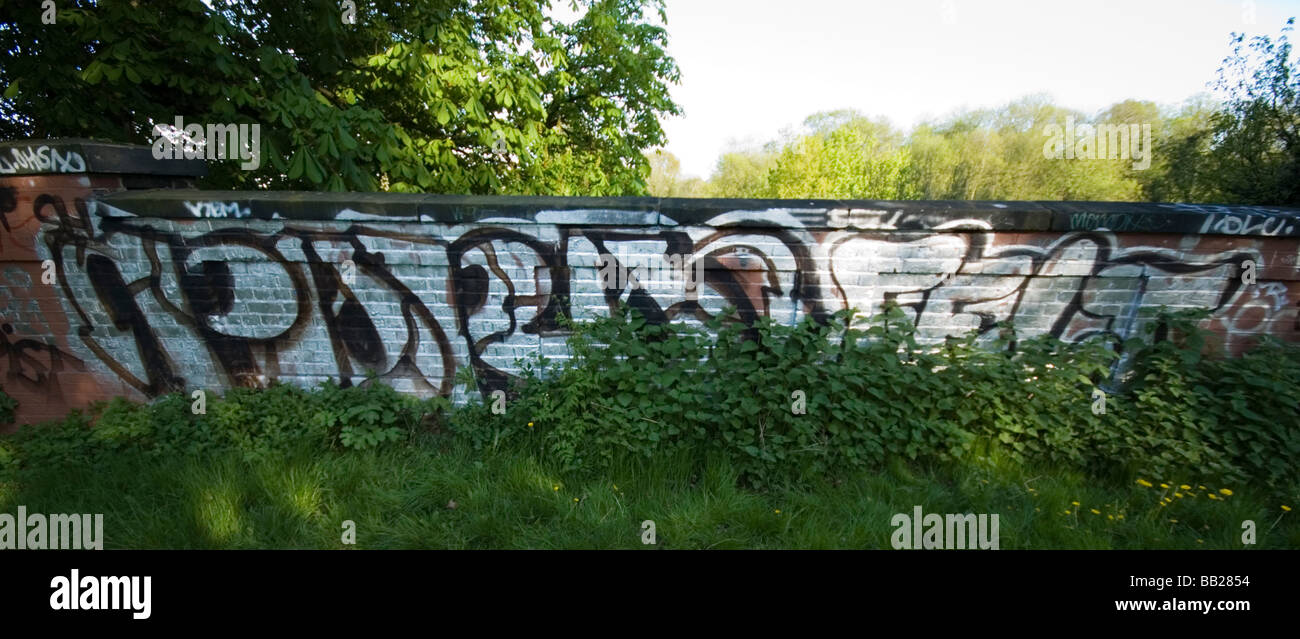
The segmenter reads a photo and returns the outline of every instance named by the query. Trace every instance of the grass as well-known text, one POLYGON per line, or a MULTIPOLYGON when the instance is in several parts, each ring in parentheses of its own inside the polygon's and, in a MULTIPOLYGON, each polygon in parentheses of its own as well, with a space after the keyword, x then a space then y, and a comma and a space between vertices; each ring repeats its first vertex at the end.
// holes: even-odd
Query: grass
POLYGON ((437 548, 442 549, 661 548, 725 549, 776 548, 890 548, 891 517, 920 505, 926 513, 998 513, 1002 549, 1300 548, 1299 513, 1282 511, 1280 499, 1230 487, 1230 496, 1186 478, 1191 491, 1092 478, 1055 470, 1040 472, 986 457, 975 465, 943 466, 892 462, 882 469, 796 487, 758 491, 742 488, 725 462, 676 459, 621 463, 602 475, 563 476, 527 453, 503 449, 478 453, 450 436, 420 435, 411 443, 367 451, 303 452, 248 462, 233 453, 167 458, 127 450, 96 466, 48 467, 23 470, 0 483, 0 513, 14 513, 19 504, 34 513, 104 513, 105 548, 437 548), (1256 522, 1257 544, 1242 545, 1242 521, 1256 522), (654 521, 657 545, 642 544, 642 521, 654 521), (342 544, 343 521, 356 522, 356 545, 342 544))

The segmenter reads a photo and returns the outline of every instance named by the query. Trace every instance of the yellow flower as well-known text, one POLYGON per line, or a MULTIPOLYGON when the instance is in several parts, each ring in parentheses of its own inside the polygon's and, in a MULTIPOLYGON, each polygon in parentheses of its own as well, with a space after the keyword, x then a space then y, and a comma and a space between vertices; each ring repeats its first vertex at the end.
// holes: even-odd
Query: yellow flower
POLYGON ((579 502, 579 498, 576 498, 576 497, 572 500, 576 503, 579 502))
POLYGON ((1198 485, 1198 488, 1202 490, 1204 490, 1207 488, 1203 485, 1198 485))
POLYGON ((782 512, 778 509, 774 509, 774 513, 779 515, 782 512))
POLYGON ((1145 487, 1151 487, 1154 485, 1153 484, 1143 479, 1138 479, 1136 483, 1145 487))
POLYGON ((1223 488, 1225 489, 1220 489, 1220 493, 1226 496, 1230 496, 1234 493, 1229 489, 1223 488))
POLYGON ((558 491, 560 488, 560 486, 558 485, 554 485, 553 488, 554 491, 558 491))
POLYGON ((613 487, 614 490, 617 491, 619 490, 616 484, 614 484, 613 487))
POLYGON ((1184 485, 1180 485, 1180 489, 1183 490, 1191 490, 1191 488, 1189 485, 1183 484, 1184 485))
POLYGON ((1178 522, 1178 520, 1176 519, 1170 519, 1169 522, 1177 524, 1178 522))
POLYGON ((534 423, 533 422, 529 422, 527 425, 528 428, 532 428, 534 425, 534 423))
POLYGON ((1207 496, 1208 498, 1213 500, 1217 500, 1217 496, 1215 494, 1211 493, 1210 492, 1207 496))
POLYGON ((1161 482, 1160 487, 1164 489, 1168 489, 1169 487, 1169 485, 1161 482))
POLYGON ((1064 513, 1065 514, 1067 515, 1072 514, 1072 511, 1068 510, 1065 510, 1064 513))
POLYGON ((1096 509, 1090 509, 1090 511, 1094 514, 1099 515, 1102 513, 1096 509))
POLYGON ((1197 539, 1197 543, 1199 544, 1203 544, 1204 543, 1202 539, 1197 539))
POLYGON ((1072 505, 1076 506, 1080 506, 1080 502, 1076 501, 1071 501, 1072 505))
POLYGON ((1182 498, 1183 496, 1184 495, 1180 492, 1176 492, 1175 491, 1174 496, 1178 498, 1182 498))
POLYGON ((1107 515, 1108 519, 1109 520, 1113 520, 1115 519, 1113 515, 1107 515))
POLYGON ((1281 505, 1281 509, 1286 512, 1290 512, 1292 510, 1289 506, 1285 505, 1281 505))

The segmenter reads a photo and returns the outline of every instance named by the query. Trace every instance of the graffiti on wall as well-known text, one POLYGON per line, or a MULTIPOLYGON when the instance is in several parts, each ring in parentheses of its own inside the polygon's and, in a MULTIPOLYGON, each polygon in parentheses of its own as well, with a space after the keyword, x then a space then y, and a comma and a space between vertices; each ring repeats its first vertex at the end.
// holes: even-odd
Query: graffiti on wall
MULTIPOLYGON (((66 373, 85 373, 87 369, 82 359, 62 349, 53 342, 58 331, 47 319, 46 310, 30 292, 37 290, 32 272, 10 263, 0 273, 0 365, 6 370, 2 381, 8 392, 60 401, 65 399, 59 378, 66 373)), ((5 237, 0 239, 0 251, 4 241, 12 241, 11 233, 28 224, 30 220, 10 222, 10 217, 19 206, 17 190, 13 187, 0 187, 0 224, 3 228, 5 237)))
POLYGON ((1023 335, 1048 334, 1067 341, 1133 336, 1160 306, 1208 309, 1228 352, 1237 352, 1263 333, 1300 340, 1300 289, 1294 283, 1297 240, 1265 233, 1210 241, 1194 234, 1125 234, 1102 228, 1058 232, 1002 233, 984 219, 904 211, 824 210, 821 225, 805 223, 789 209, 731 210, 681 225, 662 214, 656 224, 611 224, 609 211, 574 209, 443 224, 420 216, 380 216, 343 207, 324 220, 294 220, 254 215, 240 203, 184 200, 185 217, 139 216, 102 202, 47 193, 33 198, 30 214, 38 222, 37 255, 53 263, 57 298, 67 317, 70 353, 41 340, 38 308, 24 304, 22 273, 6 276, 0 349, 15 374, 37 385, 60 371, 76 371, 115 378, 146 397, 196 388, 260 386, 278 378, 304 384, 331 378, 346 386, 373 376, 415 394, 452 396, 459 367, 472 367, 481 393, 506 388, 520 356, 563 351, 563 317, 590 318, 627 303, 652 322, 705 322, 732 308, 735 320, 750 323, 763 316, 791 324, 807 317, 824 322, 838 309, 853 307, 865 318, 891 302, 908 310, 925 340, 977 331, 991 337, 996 323, 1012 320, 1023 335), (635 268, 628 256, 685 255, 704 275, 698 292, 679 282, 597 276, 604 257, 627 275, 635 268), (1242 275, 1247 261, 1261 269, 1258 283, 1247 284, 1242 275))

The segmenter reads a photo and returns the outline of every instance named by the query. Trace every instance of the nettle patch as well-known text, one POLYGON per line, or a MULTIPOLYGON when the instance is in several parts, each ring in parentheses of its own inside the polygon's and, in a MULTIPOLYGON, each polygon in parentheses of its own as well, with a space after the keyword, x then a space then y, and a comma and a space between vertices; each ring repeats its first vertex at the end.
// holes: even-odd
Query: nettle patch
POLYGON ((16 433, 0 438, 0 469, 32 468, 95 464, 126 452, 163 456, 201 456, 230 451, 252 460, 303 451, 316 453, 365 449, 405 441, 450 405, 444 397, 422 400, 377 383, 345 388, 327 382, 312 390, 276 383, 265 389, 236 388, 207 402, 204 410, 198 413, 188 397, 179 393, 168 394, 151 403, 143 404, 119 398, 93 405, 88 411, 74 411, 62 420, 23 427, 16 433))
POLYGON ((567 360, 527 360, 505 412, 496 415, 487 404, 470 405, 453 417, 453 429, 483 446, 519 441, 570 470, 598 470, 627 457, 651 460, 680 452, 724 455, 739 469, 745 482, 758 487, 877 466, 894 457, 944 462, 997 453, 1014 461, 1077 469, 1098 475, 1173 477, 1188 473, 1239 483, 1258 483, 1277 489, 1296 481, 1300 458, 1300 390, 1292 382, 1300 372, 1300 347, 1269 340, 1239 359, 1202 358, 1204 339, 1196 313, 1161 313, 1144 339, 1070 344, 1045 336, 1019 340, 1012 325, 1000 325, 995 341, 978 345, 975 332, 938 346, 919 344, 903 310, 891 306, 858 329, 851 311, 839 312, 825 325, 809 319, 790 327, 765 318, 750 326, 718 317, 702 327, 650 324, 631 310, 573 328, 567 360), (1116 375, 1119 353, 1127 353, 1126 366, 1116 375))

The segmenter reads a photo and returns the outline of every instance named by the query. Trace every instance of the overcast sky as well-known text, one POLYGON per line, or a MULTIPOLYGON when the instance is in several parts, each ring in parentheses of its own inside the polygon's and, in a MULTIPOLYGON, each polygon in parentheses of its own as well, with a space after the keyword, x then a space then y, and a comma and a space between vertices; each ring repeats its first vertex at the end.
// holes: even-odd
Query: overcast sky
POLYGON ((1300 0, 1090 0, 1086 2, 1046 0, 667 0, 669 48, 682 70, 682 82, 671 91, 686 115, 665 121, 669 151, 681 158, 683 173, 706 178, 731 141, 761 143, 818 111, 852 108, 874 116, 885 116, 900 128, 965 107, 992 107, 1031 93, 1048 93, 1061 105, 1092 113, 1126 97, 1174 105, 1197 93, 1205 92, 1227 51, 1230 31, 1277 36, 1287 16, 1300 15, 1300 0))

